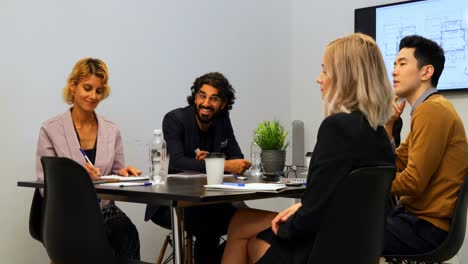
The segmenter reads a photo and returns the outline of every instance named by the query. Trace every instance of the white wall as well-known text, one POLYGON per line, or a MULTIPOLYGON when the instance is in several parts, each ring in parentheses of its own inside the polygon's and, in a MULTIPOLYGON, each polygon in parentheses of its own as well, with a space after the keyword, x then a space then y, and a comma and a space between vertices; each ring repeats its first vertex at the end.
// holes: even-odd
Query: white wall
MULTIPOLYGON (((336 0, 322 1, 292 0, 292 36, 291 53, 292 57, 291 70, 291 120, 299 119, 305 122, 305 141, 306 151, 312 151, 316 138, 316 134, 323 116, 323 110, 319 86, 315 80, 321 69, 323 51, 327 43, 334 39, 354 32, 354 9, 369 6, 379 5, 399 1, 388 0, 384 1, 358 0, 346 1, 336 0)), ((468 93, 443 93, 453 103, 462 119, 466 130, 468 123, 468 93)), ((409 116, 410 108, 408 104, 402 117, 405 123, 402 133, 403 139, 409 131, 409 116)), ((465 243, 459 253, 462 263, 468 263, 468 243, 465 243)))
MULTIPOLYGON (((61 99, 61 89, 75 62, 85 56, 99 57, 107 61, 110 71, 111 96, 99 106, 98 112, 119 124, 125 141, 126 161, 144 169, 147 156, 146 142, 151 138, 152 129, 160 127, 163 115, 169 110, 186 105, 186 97, 195 78, 209 71, 219 71, 225 74, 236 89, 238 98, 232 111, 232 121, 241 147, 247 155, 253 128, 259 121, 275 117, 289 124, 290 36, 290 3, 286 1, 257 0, 219 1, 214 0, 180 1, 129 0, 77 1, 46 0, 42 1, 4 0, 0 5, 0 85, 1 89, 0 116, 2 123, 0 160, 4 179, 0 189, 2 220, 0 242, 0 255, 3 263, 47 263, 47 256, 42 246, 30 238, 28 231, 28 218, 33 189, 15 187, 17 181, 35 179, 35 151, 39 127, 43 121, 66 110, 67 106, 61 99)), ((166 232, 151 223, 143 223, 144 205, 122 203, 122 206, 136 224, 140 232, 143 260, 154 261, 166 232)))
MULTIPOLYGON (((321 70, 322 57, 325 46, 332 40, 354 32, 354 9, 364 7, 385 4, 400 1, 390 0, 360 0, 344 1, 336 0, 322 1, 292 0, 292 24, 291 65, 291 120, 303 120, 305 124, 305 138, 306 151, 312 151, 320 123, 323 118, 323 108, 319 86, 315 81, 317 76, 321 70)), ((468 93, 443 93, 452 102, 458 111, 464 123, 468 125, 468 93)), ((402 118, 409 121, 409 104, 402 118)), ((406 135, 409 130, 409 126, 404 126, 402 135, 406 135)))
MULTIPOLYGON (((76 60, 86 56, 100 57, 107 62, 111 72, 110 83, 113 89, 111 97, 100 105, 98 112, 119 124, 124 137, 127 162, 145 168, 148 141, 153 128, 160 127, 163 114, 171 109, 185 105, 190 85, 196 77, 209 71, 220 71, 226 74, 236 89, 238 98, 232 112, 232 121, 242 149, 247 155, 252 131, 257 123, 264 119, 276 118, 287 124, 292 120, 299 119, 305 121, 306 151, 312 151, 317 130, 323 116, 320 94, 315 79, 320 70, 323 49, 330 40, 353 32, 354 8, 387 3, 391 1, 354 0, 350 1, 260 0, 217 1, 213 0, 183 1, 139 0, 68 1, 46 0, 40 2, 23 0, 3 0, 0 6, 0 119, 3 123, 0 138, 0 164, 3 170, 4 180, 0 188, 2 220, 0 242, 0 255, 5 263, 47 263, 47 257, 41 245, 30 238, 27 225, 32 189, 16 187, 16 181, 34 179, 35 146, 39 127, 43 121, 66 110, 67 106, 61 101, 60 92, 67 76, 76 60)), ((144 205, 120 204, 135 222, 140 231, 143 260, 153 261, 166 233, 151 223, 143 223, 144 205)), ((468 94, 447 94, 458 110, 465 124, 468 124, 468 94)), ((261 206, 276 209, 286 206, 286 201, 260 201, 261 206)))

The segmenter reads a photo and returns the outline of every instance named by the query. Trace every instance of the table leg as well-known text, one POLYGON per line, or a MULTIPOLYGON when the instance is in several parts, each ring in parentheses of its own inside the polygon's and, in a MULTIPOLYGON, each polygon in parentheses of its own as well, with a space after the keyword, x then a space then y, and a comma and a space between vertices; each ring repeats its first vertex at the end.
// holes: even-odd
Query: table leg
POLYGON ((184 227, 183 226, 183 212, 182 208, 172 205, 171 209, 172 230, 174 246, 173 244, 174 250, 174 263, 177 264, 182 264, 183 262, 184 243, 183 242, 184 227))

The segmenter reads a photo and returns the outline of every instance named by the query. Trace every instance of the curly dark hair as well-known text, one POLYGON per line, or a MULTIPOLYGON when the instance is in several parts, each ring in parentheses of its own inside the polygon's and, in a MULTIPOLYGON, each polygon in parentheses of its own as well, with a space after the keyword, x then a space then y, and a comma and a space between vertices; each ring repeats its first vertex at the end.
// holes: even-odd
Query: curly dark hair
POLYGON ((415 48, 414 55, 418 63, 418 69, 426 65, 432 65, 434 68, 434 72, 431 79, 431 84, 435 87, 437 87, 438 82, 444 68, 445 59, 444 52, 443 48, 436 43, 432 40, 423 37, 418 35, 411 35, 403 38, 400 42, 399 46, 399 50, 406 48, 415 48))
POLYGON ((206 84, 218 89, 219 93, 219 96, 224 103, 226 103, 226 107, 219 113, 224 114, 231 110, 236 98, 234 89, 231 85, 226 77, 222 74, 218 72, 211 72, 197 78, 194 82, 191 88, 191 95, 187 97, 187 101, 189 105, 195 105, 195 95, 199 92, 201 87, 206 84))

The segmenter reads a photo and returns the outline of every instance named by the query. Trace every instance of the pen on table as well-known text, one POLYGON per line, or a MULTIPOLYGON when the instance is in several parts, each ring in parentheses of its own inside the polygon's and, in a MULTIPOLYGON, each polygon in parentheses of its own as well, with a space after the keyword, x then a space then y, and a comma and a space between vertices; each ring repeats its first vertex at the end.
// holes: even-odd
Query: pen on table
POLYGON ((245 183, 241 183, 229 182, 223 182, 223 185, 227 185, 236 186, 244 187, 245 185, 245 183))
POLYGON ((239 180, 247 180, 247 177, 241 176, 236 175, 238 174, 233 174, 234 179, 239 180))
POLYGON ((94 168, 94 166, 87 155, 84 150, 80 147, 80 149, 79 147, 80 151, 83 155, 86 161, 94 168))
POLYGON ((124 187, 139 186, 149 186, 153 184, 152 182, 144 182, 142 183, 134 183, 130 184, 130 183, 126 184, 122 184, 118 186, 120 187, 124 187))

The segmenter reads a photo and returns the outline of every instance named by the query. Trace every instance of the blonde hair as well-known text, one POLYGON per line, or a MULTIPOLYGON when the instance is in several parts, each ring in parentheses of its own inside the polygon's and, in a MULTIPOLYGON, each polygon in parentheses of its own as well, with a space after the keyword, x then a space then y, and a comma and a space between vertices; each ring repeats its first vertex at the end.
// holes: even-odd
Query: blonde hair
POLYGON ((111 91, 111 89, 107 82, 109 77, 108 69, 106 65, 102 60, 93 58, 85 58, 78 61, 75 65, 67 80, 65 87, 63 89, 62 95, 65 102, 70 105, 74 103, 74 94, 70 88, 70 84, 78 85, 78 83, 89 78, 94 75, 102 80, 104 91, 103 95, 103 99, 107 98, 111 91))
POLYGON ((392 114, 392 109, 393 91, 389 80, 381 53, 375 41, 370 37, 360 33, 356 33, 330 42, 326 49, 324 59, 327 66, 326 70, 331 78, 331 86, 326 92, 324 99, 326 116, 341 112, 349 113, 355 110, 360 110, 367 119, 370 125, 375 129, 380 125, 385 124, 390 118, 392 114))

